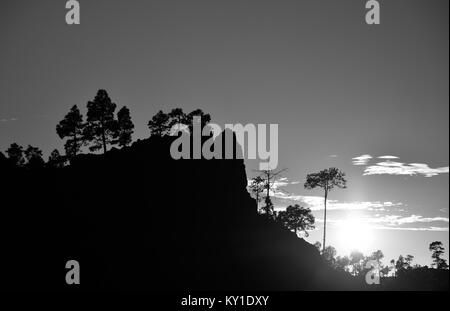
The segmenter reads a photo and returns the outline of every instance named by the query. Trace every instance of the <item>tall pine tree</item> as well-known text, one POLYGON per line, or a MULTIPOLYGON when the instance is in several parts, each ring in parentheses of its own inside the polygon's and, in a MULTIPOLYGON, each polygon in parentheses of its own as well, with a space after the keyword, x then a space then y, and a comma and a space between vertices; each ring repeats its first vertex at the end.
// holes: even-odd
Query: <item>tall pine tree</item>
POLYGON ((83 137, 83 130, 84 126, 83 122, 83 118, 77 106, 75 104, 66 116, 59 123, 56 128, 58 136, 62 139, 69 138, 66 142, 64 148, 65 146, 66 155, 69 157, 74 157, 79 151, 84 142, 83 137))
POLYGON ((10 146, 6 151, 7 156, 8 154, 8 159, 14 166, 21 167, 25 164, 24 154, 23 147, 17 144, 18 143, 14 143, 10 145, 10 146))
POLYGON ((38 147, 34 147, 30 145, 29 144, 26 150, 25 148, 24 154, 27 161, 26 166, 27 168, 32 169, 43 168, 45 163, 42 156, 43 156, 43 152, 38 147))
POLYGON ((165 114, 161 109, 157 114, 156 113, 148 123, 148 128, 149 126, 151 136, 161 136, 168 135, 170 132, 170 118, 168 114, 165 114))
POLYGON ((117 121, 114 114, 116 108, 116 104, 112 102, 106 90, 100 89, 92 102, 91 100, 87 104, 87 122, 84 131, 84 138, 92 145, 88 148, 92 151, 103 149, 103 153, 107 152, 107 145, 118 143, 113 139, 117 137, 117 121))
POLYGON ((125 106, 118 111, 117 116, 117 138, 116 142, 122 147, 129 145, 131 143, 134 126, 133 122, 132 122, 130 114, 130 110, 125 106))

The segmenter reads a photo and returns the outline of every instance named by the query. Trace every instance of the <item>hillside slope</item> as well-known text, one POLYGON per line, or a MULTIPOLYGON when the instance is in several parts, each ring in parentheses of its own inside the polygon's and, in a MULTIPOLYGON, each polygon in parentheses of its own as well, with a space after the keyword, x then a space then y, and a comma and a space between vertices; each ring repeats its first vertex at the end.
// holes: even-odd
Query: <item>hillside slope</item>
POLYGON ((80 261, 82 289, 197 290, 273 290, 356 289, 354 281, 326 266, 315 247, 274 223, 257 214, 255 202, 246 191, 247 179, 243 160, 173 160, 168 152, 172 137, 154 137, 134 143, 131 147, 110 151, 105 155, 79 155, 70 166, 60 169, 44 169, 32 171, 10 167, 3 157, 0 166, 3 173, 1 221, 1 232, 6 250, 0 261, 6 272, 2 276, 4 286, 35 288, 37 279, 40 289, 65 289, 65 262, 71 258, 80 261))

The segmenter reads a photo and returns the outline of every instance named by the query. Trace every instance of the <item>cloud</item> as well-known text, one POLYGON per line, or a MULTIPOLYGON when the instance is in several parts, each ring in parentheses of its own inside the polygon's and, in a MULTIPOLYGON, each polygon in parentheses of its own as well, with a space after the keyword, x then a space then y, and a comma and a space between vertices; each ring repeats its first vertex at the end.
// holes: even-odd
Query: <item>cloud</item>
MULTIPOLYGON (((300 181, 289 181, 289 179, 285 177, 281 177, 273 182, 273 184, 271 181, 272 187, 270 194, 272 197, 274 194, 275 193, 285 193, 285 191, 283 191, 279 188, 284 187, 290 185, 296 185, 300 183, 300 181)), ((249 179, 247 181, 247 186, 250 186, 253 180, 249 179)))
POLYGON ((367 154, 352 158, 352 161, 353 165, 367 165, 371 158, 373 157, 370 155, 367 154))
POLYGON ((287 180, 287 179, 281 179, 274 181, 272 185, 272 189, 276 190, 280 188, 281 187, 282 187, 286 186, 290 184, 287 180))
POLYGON ((379 226, 375 226, 371 228, 373 229, 384 230, 395 230, 414 231, 425 231, 444 232, 449 231, 449 228, 447 227, 395 227, 379 226))
MULTIPOLYGON (((448 226, 420 226, 420 224, 439 222, 444 222, 448 223, 450 219, 443 217, 425 217, 418 215, 412 215, 404 217, 397 215, 393 215, 379 216, 378 214, 372 217, 368 216, 359 218, 355 221, 371 229, 388 230, 422 231, 449 231, 448 226), (413 225, 417 223, 417 227, 413 225), (406 223, 407 227, 404 226, 406 223)), ((327 219, 327 223, 338 227, 346 224, 348 220, 344 218, 345 219, 327 219)), ((323 222, 322 218, 316 218, 316 222, 323 222)))
POLYGON ((19 118, 14 118, 14 117, 12 118, 4 118, 0 119, 0 122, 8 122, 17 121, 18 119, 19 118))
MULTIPOLYGON (((436 176, 440 174, 449 173, 449 166, 443 167, 431 168, 428 164, 420 163, 411 163, 407 164, 402 162, 396 161, 392 161, 399 158, 395 156, 389 155, 377 156, 378 159, 383 159, 386 161, 379 162, 373 165, 366 166, 363 175, 403 175, 407 176, 420 175, 427 177, 431 177, 436 176)), ((373 157, 369 154, 365 154, 360 156, 352 158, 353 165, 364 166, 368 164, 373 157)))
POLYGON ((418 215, 414 215, 414 214, 409 216, 403 217, 399 215, 388 215, 371 219, 371 222, 376 223, 385 223, 393 226, 394 225, 399 225, 416 223, 420 223, 443 222, 449 222, 449 218, 445 217, 425 217, 418 215))
POLYGON ((420 163, 413 163, 407 164, 400 162, 388 160, 384 162, 380 162, 374 165, 368 166, 365 169, 363 175, 405 175, 409 176, 418 175, 422 175, 426 177, 430 177, 445 173, 449 173, 449 166, 445 167, 431 168, 426 164, 420 163))
MULTIPOLYGON (((336 200, 327 200, 327 210, 357 210, 380 211, 385 211, 389 209, 389 208, 403 206, 402 202, 394 203, 389 201, 385 202, 375 201, 376 202, 364 201, 344 202, 340 202, 336 200)), ((291 194, 276 190, 270 193, 273 197, 286 203, 282 206, 286 206, 290 204, 297 204, 302 205, 309 208, 314 211, 323 210, 324 208, 324 198, 320 196, 307 196, 291 194)))
MULTIPOLYGON (((406 216, 393 214, 389 215, 389 211, 405 212, 404 206, 408 206, 401 202, 383 201, 364 201, 342 202, 335 200, 327 200, 327 210, 339 212, 330 215, 335 215, 335 218, 328 218, 327 222, 337 226, 346 225, 347 218, 340 218, 339 215, 348 215, 348 211, 356 211, 358 215, 365 215, 358 217, 357 221, 372 229, 389 230, 424 231, 449 231, 448 226, 438 226, 434 223, 449 223, 449 217, 426 217, 414 214, 406 216)), ((289 205, 297 204, 309 208, 314 212, 320 211, 324 209, 324 198, 321 196, 308 196, 286 193, 285 191, 274 189, 270 194, 274 202, 275 210, 283 210, 289 205)), ((323 222, 323 219, 316 217, 316 222, 323 222)))

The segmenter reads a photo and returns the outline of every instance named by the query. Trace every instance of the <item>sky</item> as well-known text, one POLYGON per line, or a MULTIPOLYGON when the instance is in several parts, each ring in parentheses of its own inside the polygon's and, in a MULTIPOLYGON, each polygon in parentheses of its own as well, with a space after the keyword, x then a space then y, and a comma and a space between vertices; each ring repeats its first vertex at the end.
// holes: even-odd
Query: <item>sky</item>
MULTIPOLYGON (((381 1, 381 25, 365 24, 365 0, 279 0, 275 1, 257 0, 119 0, 81 1, 81 25, 65 24, 65 1, 49 0, 33 1, 1 0, 0 8, 0 150, 4 151, 13 142, 41 147, 46 157, 55 147, 62 151, 63 143, 56 134, 55 126, 74 104, 85 114, 87 101, 92 100, 98 89, 105 88, 116 105, 129 107, 136 127, 133 139, 149 137, 148 120, 160 109, 167 111, 178 106, 189 112, 199 108, 211 114, 214 124, 279 124, 279 169, 286 168, 274 194, 277 209, 296 203, 312 209, 317 221, 317 229, 310 233, 309 242, 321 241, 323 214, 321 191, 304 190, 303 185, 307 174, 329 167, 337 167, 347 174, 348 188, 330 193, 326 243, 336 247, 338 254, 346 255, 354 245, 366 253, 381 249, 388 260, 412 253, 416 263, 429 265, 431 261, 428 245, 438 239, 449 250, 449 181, 448 177, 449 155, 449 31, 448 0, 411 0, 381 1)), ((246 161, 248 178, 256 176, 257 161, 246 161)))

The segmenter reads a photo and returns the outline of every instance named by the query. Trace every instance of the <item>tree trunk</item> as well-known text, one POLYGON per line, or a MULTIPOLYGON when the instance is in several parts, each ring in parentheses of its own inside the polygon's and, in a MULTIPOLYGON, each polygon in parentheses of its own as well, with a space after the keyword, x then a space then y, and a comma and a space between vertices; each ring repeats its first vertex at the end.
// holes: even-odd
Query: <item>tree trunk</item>
POLYGON ((107 150, 106 143, 106 139, 104 126, 102 126, 102 138, 103 148, 104 154, 105 154, 107 150))
POLYGON ((381 269, 380 265, 380 261, 377 257, 377 261, 378 267, 377 265, 378 273, 379 281, 379 285, 381 285, 381 273, 380 269, 381 271, 380 267, 381 269))
POLYGON ((75 132, 73 139, 74 143, 73 156, 74 157, 76 156, 77 152, 77 136, 75 132))
POLYGON ((323 243, 323 247, 322 252, 323 254, 325 250, 326 236, 326 219, 327 199, 328 191, 327 187, 325 187, 324 204, 324 226, 323 243))

